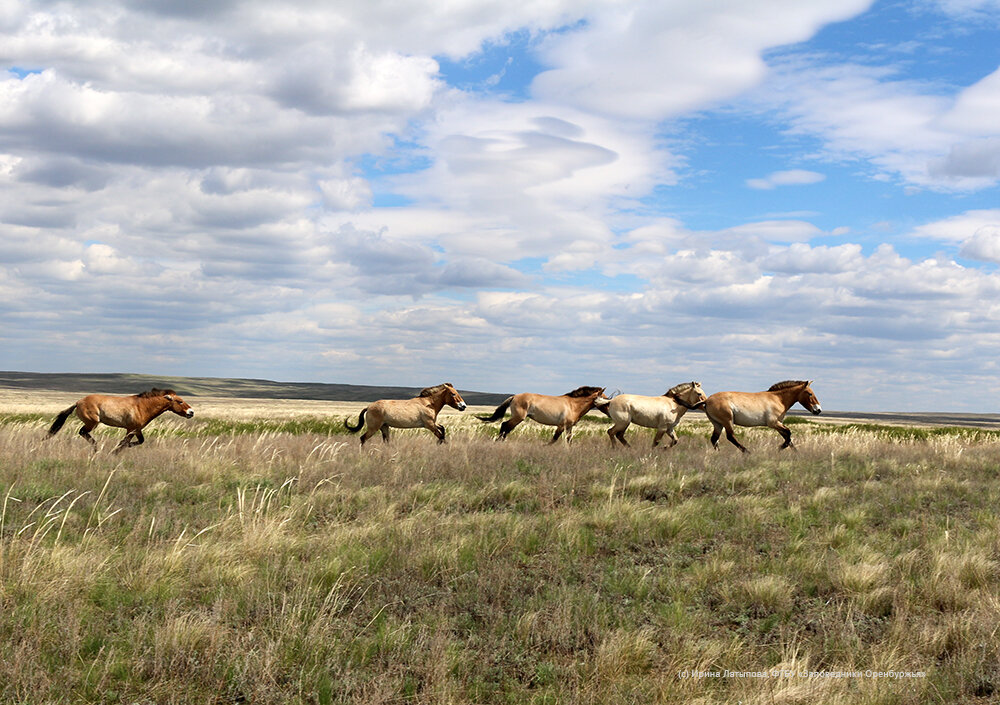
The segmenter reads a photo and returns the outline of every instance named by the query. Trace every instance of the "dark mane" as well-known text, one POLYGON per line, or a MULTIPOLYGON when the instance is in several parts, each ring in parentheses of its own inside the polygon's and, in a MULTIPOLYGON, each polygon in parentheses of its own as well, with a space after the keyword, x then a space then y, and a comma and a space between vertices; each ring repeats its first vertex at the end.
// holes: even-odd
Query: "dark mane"
POLYGON ((151 390, 142 392, 135 395, 134 396, 138 398, 146 398, 159 397, 169 395, 176 395, 175 391, 171 389, 165 389, 152 388, 151 390))
POLYGON ((777 391, 793 387, 808 385, 809 381, 799 380, 786 380, 773 385, 766 391, 777 391))
POLYGON ((686 382, 676 385, 663 394, 662 396, 671 397, 689 390, 694 387, 698 382, 686 382))
POLYGON ((563 395, 564 396, 574 398, 585 397, 593 395, 602 391, 602 388, 590 386, 582 386, 574 390, 563 395))
POLYGON ((418 395, 418 397, 429 397, 434 395, 442 391, 448 387, 453 387, 452 383, 443 383, 430 387, 422 389, 418 395))

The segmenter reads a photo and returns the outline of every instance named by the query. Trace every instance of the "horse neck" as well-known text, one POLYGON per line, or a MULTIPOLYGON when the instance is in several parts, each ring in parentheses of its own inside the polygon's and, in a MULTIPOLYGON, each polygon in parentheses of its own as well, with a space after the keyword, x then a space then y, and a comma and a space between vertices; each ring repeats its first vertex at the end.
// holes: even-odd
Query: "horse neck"
POLYGON ((664 396, 675 404, 675 406, 679 407, 679 415, 683 415, 688 410, 692 408, 693 404, 686 401, 678 394, 668 394, 664 396))
POLYGON ((773 392, 780 400, 786 412, 798 401, 802 388, 801 386, 797 386, 773 392))
POLYGON ((431 408, 436 416, 441 410, 445 404, 445 393, 441 393, 429 397, 425 397, 427 405, 431 408))
POLYGON ((164 397, 150 397, 148 398, 139 399, 139 403, 145 423, 147 423, 165 412, 170 407, 170 402, 164 397))
POLYGON ((569 398, 571 403, 577 411, 579 417, 581 417, 594 406, 597 396, 583 397, 573 397, 569 398))

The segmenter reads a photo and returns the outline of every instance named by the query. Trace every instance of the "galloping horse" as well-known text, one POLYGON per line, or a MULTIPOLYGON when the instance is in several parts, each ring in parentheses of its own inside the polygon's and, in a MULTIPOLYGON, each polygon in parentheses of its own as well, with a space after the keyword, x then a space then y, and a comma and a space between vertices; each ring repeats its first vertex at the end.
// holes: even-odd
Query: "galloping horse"
POLYGON ((659 397, 624 394, 613 397, 608 405, 601 408, 615 423, 607 432, 613 447, 617 439, 624 447, 629 445, 623 435, 631 422, 640 426, 656 429, 652 445, 656 447, 665 433, 669 435, 671 442, 669 447, 676 445, 678 440, 674 430, 687 410, 698 408, 707 400, 699 382, 692 381, 678 384, 659 397))
POLYGON ((58 415, 48 431, 50 437, 60 430, 71 413, 75 412, 83 424, 79 432, 97 451, 97 443, 89 433, 100 423, 126 429, 127 432, 113 452, 117 453, 126 447, 137 446, 144 442, 142 430, 149 422, 168 410, 186 418, 192 418, 195 411, 172 390, 153 389, 132 396, 90 395, 84 397, 58 415))
POLYGON ((554 396, 530 393, 520 393, 507 398, 493 413, 490 417, 479 417, 481 421, 488 423, 501 420, 509 407, 511 411, 511 417, 501 425, 497 440, 504 440, 511 431, 526 418, 530 418, 540 423, 558 427, 550 443, 555 443, 564 431, 568 442, 572 438, 572 427, 593 407, 606 405, 610 400, 604 396, 604 388, 583 386, 564 395, 554 396))
POLYGON ((821 406, 810 386, 812 381, 785 381, 772 385, 767 391, 754 393, 740 392, 720 392, 712 395, 706 400, 705 411, 714 427, 711 441, 716 450, 723 428, 726 433, 727 439, 745 453, 749 451, 734 437, 733 426, 767 426, 776 430, 784 439, 781 449, 793 446, 790 429, 782 423, 785 414, 796 402, 815 415, 821 414, 821 406))
POLYGON ((385 443, 389 441, 389 428, 426 428, 436 435, 439 443, 445 443, 445 427, 436 423, 436 418, 445 404, 462 411, 466 409, 466 404, 458 392, 450 382, 423 389, 417 397, 406 400, 378 400, 361 411, 356 426, 351 426, 348 419, 344 422, 347 429, 353 433, 358 432, 366 422, 367 414, 367 427, 360 440, 362 446, 372 436, 380 430, 385 443))

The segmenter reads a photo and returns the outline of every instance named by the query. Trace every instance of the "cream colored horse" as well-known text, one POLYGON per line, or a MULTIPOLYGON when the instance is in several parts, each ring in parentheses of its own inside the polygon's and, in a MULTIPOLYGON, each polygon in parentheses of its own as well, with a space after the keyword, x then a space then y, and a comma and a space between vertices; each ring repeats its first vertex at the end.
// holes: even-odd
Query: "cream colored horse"
POLYGON ((670 448, 678 443, 675 429, 688 409, 698 408, 707 400, 699 382, 692 381, 676 385, 661 396, 645 396, 629 394, 623 394, 613 397, 609 403, 602 409, 615 423, 607 432, 613 447, 616 440, 624 446, 629 446, 623 435, 631 423, 648 428, 657 429, 651 446, 656 447, 665 433, 671 438, 670 448))
POLYGON ((356 426, 351 426, 349 420, 345 420, 345 427, 352 433, 359 431, 367 423, 366 429, 360 440, 362 445, 377 432, 381 432, 384 443, 389 441, 389 428, 426 428, 436 435, 439 443, 445 443, 445 428, 437 423, 436 419, 441 410, 446 404, 460 411, 465 410, 467 405, 452 384, 446 383, 423 389, 417 397, 405 400, 378 400, 361 411, 356 426))
POLYGON ((127 432, 113 452, 118 453, 124 448, 142 444, 145 440, 141 430, 151 421, 168 410, 186 418, 193 418, 194 410, 172 390, 153 389, 133 396, 87 395, 59 414, 49 429, 49 437, 59 431, 71 413, 75 413, 84 424, 78 433, 96 448, 96 442, 89 432, 101 423, 114 427, 125 428, 127 432))
POLYGON ((771 386, 767 391, 751 393, 743 392, 720 392, 712 395, 706 400, 705 411, 714 427, 711 441, 716 450, 722 431, 726 432, 727 439, 746 454, 747 450, 735 437, 733 427, 737 425, 746 427, 757 426, 767 426, 777 431, 784 439, 781 449, 793 446, 790 429, 782 423, 787 412, 795 403, 799 403, 810 412, 817 415, 821 413, 821 406, 811 388, 811 381, 784 381, 771 386))
POLYGON ((609 403, 609 399, 604 396, 604 388, 583 386, 564 395, 554 396, 531 393, 520 393, 507 398, 494 412, 490 417, 479 417, 486 423, 499 421, 510 407, 511 417, 501 425, 497 440, 504 440, 510 432, 527 417, 539 423, 558 427, 550 443, 555 443, 565 431, 567 443, 571 440, 573 427, 592 408, 609 403))

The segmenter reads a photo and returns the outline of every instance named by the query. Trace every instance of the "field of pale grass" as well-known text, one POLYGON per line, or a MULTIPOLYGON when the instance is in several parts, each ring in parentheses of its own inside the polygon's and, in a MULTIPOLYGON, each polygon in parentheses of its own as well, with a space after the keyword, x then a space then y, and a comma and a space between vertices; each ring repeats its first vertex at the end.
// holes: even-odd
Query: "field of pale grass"
POLYGON ((0 700, 4 703, 981 703, 996 698, 1000 687, 1000 435, 989 432, 795 423, 797 452, 779 452, 773 431, 741 430, 750 457, 725 444, 712 452, 704 419, 684 423, 678 447, 650 451, 651 430, 630 428, 631 449, 610 449, 603 416, 582 423, 572 444, 545 445, 552 431, 527 421, 504 443, 492 442, 497 427, 454 412, 442 417, 450 442, 439 447, 429 432, 397 432, 388 447, 375 438, 363 451, 340 424, 363 404, 194 399, 196 418, 160 417, 148 428, 146 445, 111 456, 121 430, 96 433, 102 451, 91 453, 72 420, 55 439, 43 440, 52 416, 70 403, 65 396, 8 395, 0 400, 0 700))

